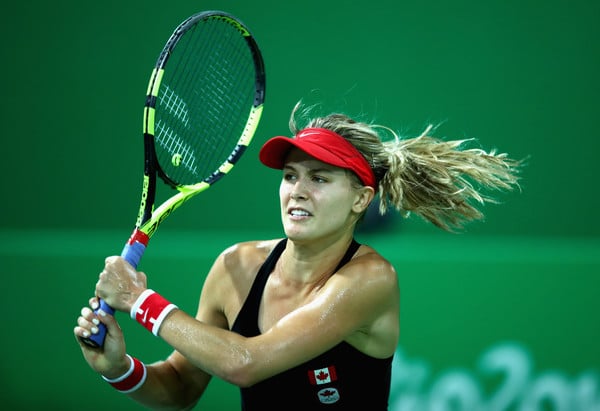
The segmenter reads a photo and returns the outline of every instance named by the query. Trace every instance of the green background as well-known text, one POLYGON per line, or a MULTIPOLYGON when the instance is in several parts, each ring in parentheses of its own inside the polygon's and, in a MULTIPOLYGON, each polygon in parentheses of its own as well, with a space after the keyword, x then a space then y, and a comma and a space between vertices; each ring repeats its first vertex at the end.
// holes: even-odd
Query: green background
MULTIPOLYGON (((446 234, 417 218, 368 219, 358 238, 374 246, 397 267, 402 290, 401 341, 394 366, 391 410, 597 410, 600 406, 600 231, 597 157, 600 79, 600 2, 577 0, 521 1, 406 1, 398 0, 273 2, 269 0, 83 2, 69 0, 61 2, 22 2, 3 6, 0 18, 3 87, 0 102, 2 133, 0 240, 0 272, 3 277, 0 400, 9 409, 113 410, 142 409, 104 384, 83 362, 71 331, 80 309, 90 296, 106 255, 119 253, 135 221, 140 192, 142 107, 150 70, 168 36, 180 21, 199 10, 220 9, 235 14, 250 27, 263 52, 267 71, 267 99, 255 141, 230 176, 172 215, 153 239, 140 268, 148 272, 151 286, 190 312, 194 312, 202 282, 214 256, 236 241, 281 236, 277 194, 279 174, 258 164, 257 151, 268 137, 287 133, 290 108, 300 99, 392 127, 407 137, 417 136, 429 124, 437 125, 436 136, 444 138, 475 138, 482 147, 529 158, 520 192, 497 195, 502 204, 485 207, 486 221, 469 225, 463 234, 446 234)), ((123 316, 129 352, 148 362, 164 357, 170 348, 123 316)), ((224 410, 240 408, 236 388, 215 379, 197 409, 224 410)))

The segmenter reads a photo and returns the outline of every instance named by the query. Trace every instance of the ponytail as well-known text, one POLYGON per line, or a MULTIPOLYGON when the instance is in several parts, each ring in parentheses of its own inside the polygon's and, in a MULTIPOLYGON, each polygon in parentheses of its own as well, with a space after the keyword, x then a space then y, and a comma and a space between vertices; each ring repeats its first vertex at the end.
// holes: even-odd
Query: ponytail
POLYGON ((481 149, 464 147, 473 140, 461 140, 445 141, 428 136, 431 126, 420 136, 415 138, 382 143, 388 155, 388 168, 379 184, 380 202, 380 213, 384 214, 391 206, 404 214, 415 213, 439 227, 448 231, 463 227, 466 222, 482 219, 483 214, 478 207, 486 203, 497 203, 496 199, 484 192, 489 191, 511 190, 518 186, 518 175, 521 162, 508 158, 507 154, 499 154, 494 150, 487 152, 481 149))

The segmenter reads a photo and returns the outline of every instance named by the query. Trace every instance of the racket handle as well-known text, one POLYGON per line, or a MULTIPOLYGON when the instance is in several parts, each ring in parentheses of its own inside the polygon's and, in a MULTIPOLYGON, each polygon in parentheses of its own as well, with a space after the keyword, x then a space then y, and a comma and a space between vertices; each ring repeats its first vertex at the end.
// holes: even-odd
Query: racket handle
POLYGON ((132 244, 127 243, 124 248, 121 255, 129 264, 135 268, 138 266, 146 247, 143 243, 136 242, 132 244))
MULTIPOLYGON (((121 256, 131 265, 135 268, 137 268, 150 237, 136 228, 122 251, 121 256)), ((90 347, 97 348, 103 348, 107 330, 105 324, 101 323, 97 325, 98 330, 97 334, 93 334, 89 337, 81 337, 80 340, 90 347)), ((96 315, 100 309, 110 315, 114 315, 115 310, 111 307, 103 300, 99 298, 99 307, 94 312, 96 315)))
POLYGON ((144 253, 149 240, 148 235, 137 229, 135 229, 130 238, 126 244, 121 254, 122 257, 131 265, 136 269, 144 253))

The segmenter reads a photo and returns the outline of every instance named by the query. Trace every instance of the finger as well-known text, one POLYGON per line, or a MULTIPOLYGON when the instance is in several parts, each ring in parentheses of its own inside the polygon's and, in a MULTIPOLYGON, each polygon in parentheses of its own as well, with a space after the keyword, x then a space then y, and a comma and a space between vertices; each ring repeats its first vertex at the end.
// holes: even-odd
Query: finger
POLYGON ((117 338, 117 339, 122 338, 122 331, 120 326, 114 316, 107 313, 100 309, 98 312, 98 317, 101 322, 106 326, 107 336, 117 338))
POLYGON ((87 338, 91 336, 93 334, 97 333, 97 327, 93 326, 89 327, 87 325, 85 326, 77 325, 74 329, 74 333, 76 337, 80 337, 87 338))
POLYGON ((90 309, 84 309, 86 310, 82 310, 82 315, 78 318, 77 322, 79 326, 84 327, 91 329, 92 327, 100 325, 100 321, 96 315, 92 313, 90 309))
POLYGON ((97 297, 95 296, 89 299, 89 303, 90 307, 94 310, 98 309, 99 305, 99 302, 97 297))
POLYGON ((111 329, 114 328, 117 323, 115 317, 105 312, 104 310, 100 309, 97 313, 97 318, 98 320, 106 325, 108 331, 110 332, 111 329))
POLYGON ((96 314, 88 307, 84 307, 81 309, 80 316, 84 318, 91 322, 93 318, 97 317, 96 316, 96 314))
POLYGON ((110 256, 105 259, 105 267, 107 267, 113 265, 117 263, 119 259, 119 256, 110 256))
POLYGON ((86 329, 79 326, 75 326, 73 331, 77 341, 81 346, 85 346, 85 344, 79 339, 83 338, 87 338, 91 335, 90 331, 86 329))
POLYGON ((85 307, 81 311, 81 315, 82 316, 78 317, 77 323, 79 327, 92 334, 96 334, 98 331, 98 326, 100 323, 100 321, 96 315, 89 308, 85 307))
POLYGON ((86 338, 98 332, 98 328, 96 323, 100 323, 95 317, 91 321, 83 316, 79 316, 77 320, 77 325, 74 329, 75 336, 86 338))
POLYGON ((83 307, 80 312, 80 316, 91 321, 91 318, 93 314, 93 311, 88 307, 83 307))

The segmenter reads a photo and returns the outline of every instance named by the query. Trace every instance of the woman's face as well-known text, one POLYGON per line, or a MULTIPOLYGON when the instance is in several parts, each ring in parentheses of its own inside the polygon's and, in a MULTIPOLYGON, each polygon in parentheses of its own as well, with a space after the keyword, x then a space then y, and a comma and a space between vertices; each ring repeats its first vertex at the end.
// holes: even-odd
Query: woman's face
POLYGON ((358 188, 354 185, 350 174, 345 170, 322 162, 310 156, 298 149, 292 149, 287 157, 283 171, 283 176, 280 186, 280 203, 283 227, 287 237, 293 240, 310 240, 339 234, 349 230, 353 230, 355 223, 373 197, 373 189, 365 187, 358 188))

